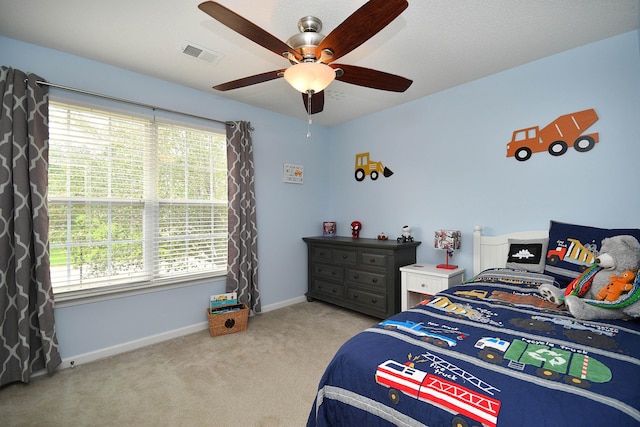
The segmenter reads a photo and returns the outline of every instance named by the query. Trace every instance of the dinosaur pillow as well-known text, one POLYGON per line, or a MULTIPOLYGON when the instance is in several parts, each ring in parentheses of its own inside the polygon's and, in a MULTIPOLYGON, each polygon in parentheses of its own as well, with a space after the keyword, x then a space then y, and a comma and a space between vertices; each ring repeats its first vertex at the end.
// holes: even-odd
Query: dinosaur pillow
POLYGON ((529 239, 525 240, 513 239, 508 239, 509 248, 507 261, 505 267, 518 270, 517 269, 540 273, 544 272, 547 249, 549 239, 546 238, 542 239, 529 239))

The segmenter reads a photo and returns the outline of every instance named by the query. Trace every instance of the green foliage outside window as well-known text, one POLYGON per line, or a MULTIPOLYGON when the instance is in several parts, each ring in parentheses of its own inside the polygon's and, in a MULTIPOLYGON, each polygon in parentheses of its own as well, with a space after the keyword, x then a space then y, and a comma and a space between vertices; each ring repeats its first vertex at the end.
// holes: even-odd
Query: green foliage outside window
POLYGON ((125 281, 147 281, 174 275, 212 272, 226 268, 226 221, 227 197, 226 148, 224 135, 218 133, 58 104, 51 104, 50 112, 49 205, 52 278, 55 287, 83 287, 88 282, 102 285, 125 281))

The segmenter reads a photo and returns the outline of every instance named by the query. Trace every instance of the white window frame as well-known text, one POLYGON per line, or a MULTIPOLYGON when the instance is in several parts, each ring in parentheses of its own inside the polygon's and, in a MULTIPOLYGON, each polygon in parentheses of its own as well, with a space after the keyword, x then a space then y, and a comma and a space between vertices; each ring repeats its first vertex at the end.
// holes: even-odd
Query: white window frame
MULTIPOLYGON (((225 279, 227 273, 226 268, 207 273, 149 281, 114 284, 83 289, 67 290, 59 290, 53 289, 57 305, 67 306, 79 303, 92 302, 108 299, 141 294, 160 290, 190 286, 195 286, 225 279)), ((101 99, 91 96, 76 94, 62 94, 52 90, 49 101, 67 104, 84 108, 91 108, 116 114, 122 114, 150 120, 157 120, 165 123, 217 133, 221 136, 225 135, 224 125, 217 125, 213 122, 178 113, 149 110, 148 108, 125 104, 111 99, 101 99)), ((149 245, 149 240, 160 241, 154 237, 158 234, 158 221, 143 221, 143 237, 145 246, 149 245)), ((154 257, 153 251, 144 251, 145 262, 154 257)), ((150 197, 156 205, 162 203, 155 197, 150 197)), ((150 204, 145 204, 145 217, 150 208, 150 204)), ((158 187, 154 186, 152 190, 156 191, 158 187)), ((159 211, 155 209, 154 216, 159 211)))

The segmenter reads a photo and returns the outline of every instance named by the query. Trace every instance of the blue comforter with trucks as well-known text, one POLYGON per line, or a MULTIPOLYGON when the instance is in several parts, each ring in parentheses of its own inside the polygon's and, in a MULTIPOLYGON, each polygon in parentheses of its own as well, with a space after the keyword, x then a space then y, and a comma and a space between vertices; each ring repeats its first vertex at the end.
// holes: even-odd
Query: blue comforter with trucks
POLYGON ((640 426, 640 321, 578 321, 561 307, 557 307, 538 297, 537 286, 549 276, 499 269, 493 269, 482 273, 471 282, 448 289, 358 334, 345 343, 331 361, 322 378, 306 426, 543 426, 561 425, 590 426, 640 426))

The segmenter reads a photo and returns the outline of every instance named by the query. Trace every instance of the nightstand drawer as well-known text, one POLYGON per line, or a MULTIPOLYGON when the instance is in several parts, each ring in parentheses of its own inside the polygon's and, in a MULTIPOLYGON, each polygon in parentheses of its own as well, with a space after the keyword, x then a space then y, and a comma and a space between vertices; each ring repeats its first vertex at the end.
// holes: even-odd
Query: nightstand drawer
POLYGON ((344 280, 344 267, 334 265, 318 263, 313 263, 312 267, 313 275, 319 277, 334 280, 341 282, 344 280))
POLYGON ((426 295, 434 295, 449 288, 449 287, 461 284, 464 280, 464 275, 465 271, 463 268, 447 269, 438 268, 436 265, 424 264, 415 264, 399 268, 402 276, 401 283, 401 309, 405 310, 414 306, 424 299, 426 295))
POLYGON ((433 295, 443 290, 447 289, 448 285, 447 280, 442 278, 425 276, 426 275, 412 274, 408 273, 406 276, 407 284, 406 282, 407 291, 433 295))
POLYGON ((347 273, 346 280, 350 282, 359 284, 368 288, 374 288, 385 289, 386 285, 386 275, 382 273, 374 273, 372 272, 347 268, 347 273))

